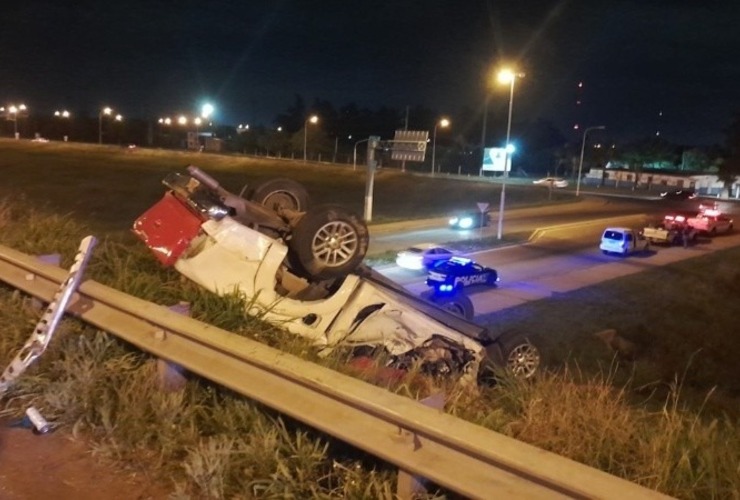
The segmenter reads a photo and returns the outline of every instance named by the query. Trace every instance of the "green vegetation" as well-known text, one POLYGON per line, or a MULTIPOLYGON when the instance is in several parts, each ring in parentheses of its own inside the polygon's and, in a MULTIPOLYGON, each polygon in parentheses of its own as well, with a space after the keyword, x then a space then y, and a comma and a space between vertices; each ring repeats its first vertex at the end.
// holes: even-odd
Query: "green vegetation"
MULTIPOLYGON (((530 383, 505 378, 495 387, 472 393, 443 380, 430 380, 411 374, 388 389, 418 399, 443 389, 449 396, 446 411, 503 433, 680 498, 735 498, 740 490, 740 451, 738 349, 733 305, 740 301, 739 249, 731 249, 496 313, 484 319, 494 331, 514 329, 536 333, 547 357, 548 372, 530 383), (636 346, 631 360, 617 357, 592 333, 610 327, 636 346)), ((96 453, 174 485, 181 498, 393 498, 395 470, 357 451, 204 380, 191 378, 182 392, 163 392, 158 386, 156 362, 151 356, 74 319, 64 319, 48 352, 12 387, 0 407, 0 414, 17 416, 31 404, 43 409, 46 418, 66 425, 92 440, 96 453)), ((12 190, 5 183, 0 189, 0 243, 30 254, 62 253, 64 266, 69 264, 82 236, 105 225, 110 231, 96 234, 103 240, 94 253, 87 276, 118 289, 165 305, 186 301, 196 318, 350 374, 343 354, 321 359, 303 340, 247 315, 238 297, 216 297, 183 280, 174 271, 161 268, 143 247, 124 232, 134 217, 162 194, 158 179, 168 168, 155 167, 158 153, 135 151, 150 156, 137 175, 125 176, 125 160, 116 163, 107 156, 128 158, 123 152, 95 153, 95 149, 57 153, 12 148, 0 156, 4 171, 12 168, 12 190), (70 177, 61 176, 68 193, 56 192, 59 184, 38 179, 28 171, 41 159, 50 171, 81 164, 88 168, 71 168, 70 177), (82 200, 84 193, 71 188, 84 180, 98 161, 99 181, 90 181, 85 189, 95 189, 97 200, 82 200), (136 188, 147 192, 148 199, 131 194, 136 188), (151 187, 138 175, 148 170, 151 187), (86 211, 99 202, 100 212, 86 211), (103 225, 96 218, 106 213, 103 225)), ((0 367, 4 368, 30 334, 41 312, 30 301, 8 287, 0 286, 0 320, 5 328, 0 340, 0 367)), ((347 191, 336 174, 326 195, 347 191)), ((169 154, 160 159, 180 168, 169 154)))

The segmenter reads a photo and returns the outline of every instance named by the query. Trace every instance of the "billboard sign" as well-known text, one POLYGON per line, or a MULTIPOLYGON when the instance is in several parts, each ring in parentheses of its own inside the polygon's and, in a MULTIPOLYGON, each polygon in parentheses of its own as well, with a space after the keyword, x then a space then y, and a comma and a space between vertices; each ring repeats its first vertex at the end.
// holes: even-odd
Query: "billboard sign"
POLYGON ((506 171, 511 172, 511 154, 507 156, 505 148, 484 148, 483 162, 480 170, 485 171, 504 172, 504 166, 506 163, 506 171))

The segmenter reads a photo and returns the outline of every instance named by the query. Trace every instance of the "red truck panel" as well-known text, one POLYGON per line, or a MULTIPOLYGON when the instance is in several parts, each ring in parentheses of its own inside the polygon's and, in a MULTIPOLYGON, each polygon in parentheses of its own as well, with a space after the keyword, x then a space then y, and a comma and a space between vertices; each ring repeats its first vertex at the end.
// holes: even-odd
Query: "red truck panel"
POLYGON ((158 260, 165 266, 173 265, 187 248, 198 233, 203 220, 169 192, 164 197, 133 222, 133 231, 154 253, 158 260))

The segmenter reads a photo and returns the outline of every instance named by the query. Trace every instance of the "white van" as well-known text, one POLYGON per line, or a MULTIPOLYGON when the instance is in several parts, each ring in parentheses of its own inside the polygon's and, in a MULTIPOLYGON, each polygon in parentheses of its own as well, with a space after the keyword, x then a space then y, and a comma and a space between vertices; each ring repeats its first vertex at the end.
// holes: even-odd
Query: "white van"
POLYGON ((605 255, 613 253, 624 255, 641 252, 645 253, 649 251, 649 242, 642 233, 629 228, 621 227, 609 227, 603 232, 600 245, 600 248, 605 255))

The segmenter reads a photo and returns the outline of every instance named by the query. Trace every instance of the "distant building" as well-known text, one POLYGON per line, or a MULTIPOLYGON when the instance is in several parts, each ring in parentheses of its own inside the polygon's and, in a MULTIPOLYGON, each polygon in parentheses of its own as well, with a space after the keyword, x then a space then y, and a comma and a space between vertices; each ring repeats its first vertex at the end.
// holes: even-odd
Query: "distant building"
POLYGON ((582 180, 583 185, 632 188, 654 190, 665 190, 693 189, 700 194, 712 196, 740 198, 740 176, 736 177, 732 184, 727 185, 715 174, 694 174, 669 172, 664 170, 648 170, 640 172, 619 168, 591 168, 582 180))

